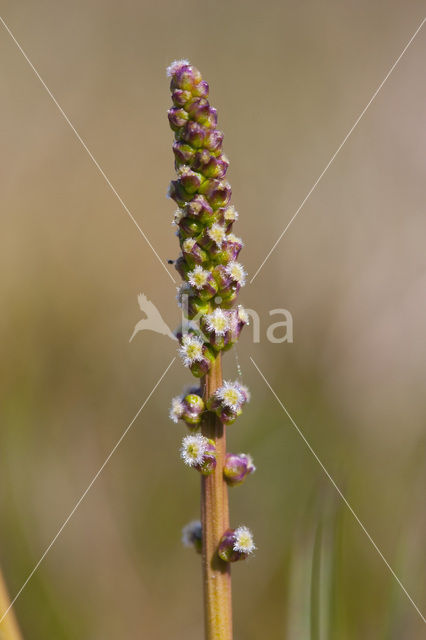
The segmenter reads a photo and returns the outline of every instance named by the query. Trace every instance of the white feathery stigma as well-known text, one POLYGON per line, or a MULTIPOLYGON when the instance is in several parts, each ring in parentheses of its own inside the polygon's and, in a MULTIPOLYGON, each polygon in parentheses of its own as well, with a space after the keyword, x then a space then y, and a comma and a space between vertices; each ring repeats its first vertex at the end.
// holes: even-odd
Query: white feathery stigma
POLYGON ((196 242, 194 238, 186 238, 182 244, 182 249, 183 247, 184 252, 189 253, 191 252, 196 242))
POLYGON ((172 224, 176 225, 177 226, 182 219, 184 215, 184 213, 181 209, 177 209, 174 214, 174 218, 172 222, 172 224))
POLYGON ((251 554, 256 548, 254 543, 253 536, 250 530, 245 526, 241 526, 235 529, 234 536, 234 542, 233 547, 234 551, 235 551, 247 554, 251 554))
POLYGON ((244 245, 244 244, 241 238, 237 237, 235 234, 231 233, 229 233, 227 237, 227 241, 231 243, 235 243, 240 245, 242 248, 244 245))
POLYGON ((182 59, 180 60, 176 60, 174 61, 167 67, 166 72, 168 77, 170 77, 180 69, 181 67, 186 66, 190 64, 188 60, 186 59, 182 59))
POLYGON ((214 223, 207 231, 208 236, 213 240, 220 249, 225 238, 226 234, 224 227, 217 223, 214 223))
POLYGON ((180 451, 182 459, 187 466, 192 467, 202 464, 209 440, 200 434, 188 435, 183 438, 181 449, 180 451))
POLYGON ((202 339, 198 336, 188 333, 183 335, 182 339, 182 343, 179 349, 179 353, 183 360, 184 366, 189 366, 198 361, 202 360, 203 356, 203 343, 202 339))
POLYGON ((247 312, 243 306, 242 305, 238 305, 237 310, 237 316, 239 321, 246 325, 249 325, 250 320, 247 312))
POLYGON ((244 287, 245 281, 246 273, 243 266, 239 262, 231 261, 226 267, 226 272, 234 281, 244 287))
POLYGON ((184 407, 181 396, 177 396, 172 399, 171 407, 169 413, 170 418, 173 422, 177 423, 182 416, 184 411, 184 407))
POLYGON ((252 456, 249 454, 242 454, 245 455, 245 456, 247 464, 247 467, 251 468, 251 472, 253 473, 256 471, 256 467, 254 464, 252 456))
POLYGON ((188 273, 188 280, 190 284, 194 287, 199 290, 203 288, 206 284, 210 275, 209 271, 204 269, 198 264, 192 271, 188 273))
POLYGON ((224 213, 224 219, 228 222, 235 221, 237 220, 239 216, 238 212, 233 205, 229 205, 226 209, 224 213))
POLYGON ((224 406, 236 411, 239 409, 244 402, 244 397, 240 389, 240 384, 233 382, 225 381, 222 387, 217 390, 215 395, 221 402, 224 406))
POLYGON ((214 333, 219 336, 223 336, 227 331, 230 327, 230 323, 229 314, 225 311, 220 308, 216 308, 212 313, 206 315, 205 318, 208 331, 214 333))

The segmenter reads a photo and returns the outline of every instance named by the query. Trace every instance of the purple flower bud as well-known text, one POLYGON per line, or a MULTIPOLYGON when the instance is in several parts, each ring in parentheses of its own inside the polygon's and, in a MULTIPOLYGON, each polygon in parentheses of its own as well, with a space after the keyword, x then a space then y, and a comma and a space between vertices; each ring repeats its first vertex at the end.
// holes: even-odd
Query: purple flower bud
POLYGON ((229 161, 223 153, 218 156, 215 156, 206 149, 204 149, 197 152, 194 157, 192 165, 194 169, 202 173, 206 178, 216 178, 220 179, 224 177, 227 171, 229 165, 229 161))
POLYGON ((190 217, 182 217, 178 224, 181 232, 181 238, 186 238, 196 236, 200 234, 203 230, 203 226, 202 222, 190 217))
POLYGON ((225 463, 223 471, 226 481, 229 486, 236 486, 242 484, 248 475, 254 472, 255 468, 251 456, 244 454, 237 454, 227 453, 226 456, 225 463))
MULTIPOLYGON (((244 326, 249 324, 249 317, 242 305, 238 305, 238 307, 229 311, 230 317, 230 329, 229 346, 231 346, 238 341, 239 337, 244 326)), ((245 389, 242 385, 240 385, 240 389, 245 389)), ((246 402, 249 401, 247 397, 246 402)))
POLYGON ((239 284, 233 281, 228 271, 227 266, 221 265, 217 265, 213 270, 213 275, 218 285, 218 290, 224 304, 229 306, 236 298, 238 294, 241 287, 239 284))
POLYGON ((216 109, 210 107, 208 100, 201 98, 195 98, 187 107, 188 115, 194 120, 200 124, 208 127, 212 127, 216 126, 217 122, 217 116, 216 109))
POLYGON ((207 149, 211 151, 216 151, 220 150, 222 145, 224 136, 222 132, 218 130, 214 129, 209 129, 206 133, 205 137, 204 144, 207 149))
POLYGON ((230 201, 232 192, 229 183, 223 180, 209 179, 204 182, 200 190, 205 196, 212 208, 215 209, 226 206, 230 201))
POLYGON ((168 67, 168 75, 171 76, 171 82, 170 87, 172 91, 179 89, 192 92, 194 89, 202 80, 200 72, 186 61, 177 61, 168 67))
POLYGON ((202 300, 209 300, 217 294, 217 285, 210 271, 202 268, 199 264, 194 269, 187 274, 187 280, 200 298, 202 300))
POLYGON ((188 121, 182 129, 179 135, 183 141, 191 145, 195 148, 200 148, 203 144, 205 140, 207 132, 203 126, 193 121, 188 121))
POLYGON ((215 279, 218 285, 220 291, 226 290, 231 284, 231 279, 224 265, 219 265, 214 268, 213 273, 215 279))
MULTIPOLYGON (((211 259, 217 264, 226 265, 230 262, 234 262, 238 257, 243 245, 242 240, 231 233, 225 236, 223 242, 220 247, 214 247, 210 252, 211 259)), ((221 227, 225 230, 225 227, 221 227)))
POLYGON ((193 88, 192 93, 195 97, 207 98, 209 93, 209 86, 207 82, 205 81, 201 81, 193 88))
POLYGON ((179 207, 183 207, 186 202, 190 200, 191 196, 185 189, 182 183, 178 180, 173 180, 175 181, 171 181, 167 195, 177 203, 179 207))
POLYGON ((176 141, 173 145, 173 150, 175 157, 176 163, 178 167, 183 164, 190 164, 196 153, 194 149, 189 145, 183 142, 176 141))
POLYGON ((223 535, 219 544, 218 550, 218 554, 221 559, 227 562, 233 562, 244 559, 255 551, 255 547, 253 537, 249 529, 245 526, 241 526, 236 529, 228 529, 223 535))
POLYGON ((178 171, 179 180, 180 184, 184 187, 185 191, 192 195, 199 189, 201 185, 204 181, 204 176, 201 174, 194 171, 187 165, 182 165, 178 171))
POLYGON ((183 108, 173 107, 168 110, 168 116, 170 125, 173 130, 176 131, 180 128, 187 122, 189 118, 188 114, 183 108))
POLYGON ((183 107, 189 100, 191 100, 192 96, 191 92, 180 89, 177 89, 172 92, 172 99, 174 104, 179 107, 183 107))
POLYGON ((185 207, 185 213, 187 216, 195 218, 199 220, 204 224, 211 224, 212 221, 214 221, 214 214, 213 210, 209 204, 204 196, 197 194, 185 207))
POLYGON ((218 212, 218 221, 225 227, 227 232, 230 232, 234 223, 238 218, 238 213, 233 205, 231 205, 225 208, 221 208, 218 212))
POLYGON ((201 248, 193 238, 187 238, 181 242, 182 253, 185 260, 190 267, 200 264, 206 263, 208 259, 207 253, 201 248))

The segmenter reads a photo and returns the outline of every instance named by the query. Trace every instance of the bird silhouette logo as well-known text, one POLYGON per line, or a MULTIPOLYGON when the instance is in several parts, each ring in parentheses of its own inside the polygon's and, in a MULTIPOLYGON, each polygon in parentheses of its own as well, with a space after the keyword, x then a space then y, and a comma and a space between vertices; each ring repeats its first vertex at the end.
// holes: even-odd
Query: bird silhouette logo
POLYGON ((146 316, 146 318, 141 319, 135 326, 132 336, 131 336, 129 341, 130 343, 138 332, 148 330, 165 335, 175 341, 177 339, 163 319, 160 313, 153 303, 141 292, 138 296, 138 303, 141 310, 146 316))

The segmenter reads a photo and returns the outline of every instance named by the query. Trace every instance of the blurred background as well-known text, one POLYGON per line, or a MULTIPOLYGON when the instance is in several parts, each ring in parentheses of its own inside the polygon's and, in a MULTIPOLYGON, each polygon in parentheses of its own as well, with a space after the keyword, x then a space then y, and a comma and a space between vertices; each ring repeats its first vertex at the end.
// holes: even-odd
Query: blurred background
MULTIPOLYGON (((231 523, 248 523, 255 533, 258 550, 254 559, 233 568, 235 639, 418 639, 424 637, 424 623, 251 363, 252 356, 420 609, 426 611, 425 558, 426 273, 424 196, 426 32, 422 29, 252 285, 245 287, 239 301, 260 313, 262 341, 255 345, 248 330, 237 348, 244 380, 252 392, 252 402, 229 432, 229 449, 252 452, 258 471, 242 488, 231 490, 231 523), (265 340, 270 308, 288 308, 294 320, 294 343, 272 344, 265 340)), ((175 58, 188 57, 209 81, 231 164, 229 177, 240 219, 235 231, 246 240, 242 259, 252 276, 423 19, 424 2, 307 1, 141 2, 2 1, 1 14, 163 260, 177 257, 177 242, 170 223, 175 207, 164 195, 174 172, 167 115, 170 100, 165 68, 175 58)), ((173 357, 176 345, 165 336, 145 332, 128 341, 141 316, 136 295, 144 291, 173 329, 179 322, 173 283, 88 156, 3 26, 0 30, 2 205, 0 243, 1 344, 0 561, 10 594, 14 596, 173 357)), ((114 638, 199 639, 203 635, 199 558, 180 544, 181 526, 198 515, 199 477, 183 469, 176 450, 185 431, 168 420, 169 402, 191 378, 176 360, 15 604, 16 613, 27 640, 110 640, 114 638)), ((233 352, 225 357, 225 377, 237 377, 233 352)))

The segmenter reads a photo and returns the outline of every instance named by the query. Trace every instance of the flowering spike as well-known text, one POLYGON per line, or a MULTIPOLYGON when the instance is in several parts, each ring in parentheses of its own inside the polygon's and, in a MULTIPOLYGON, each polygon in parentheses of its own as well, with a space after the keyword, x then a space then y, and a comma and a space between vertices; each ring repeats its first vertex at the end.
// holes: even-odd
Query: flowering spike
POLYGON ((206 617, 206 637, 232 639, 230 588, 230 573, 223 564, 244 558, 255 550, 252 535, 246 527, 229 529, 227 486, 239 485, 255 469, 249 455, 226 453, 225 428, 235 421, 249 397, 248 389, 238 382, 222 381, 221 355, 236 343, 249 318, 241 305, 233 307, 246 278, 245 269, 239 261, 243 242, 233 230, 239 214, 230 203, 232 191, 226 178, 229 162, 222 148, 224 136, 217 126, 217 113, 208 100, 209 87, 197 69, 183 58, 172 63, 167 70, 170 81, 172 104, 168 112, 169 123, 174 135, 173 148, 176 176, 170 183, 168 195, 178 206, 173 221, 181 252, 174 265, 183 282, 176 296, 183 316, 189 320, 176 333, 181 358, 194 376, 201 378, 201 389, 190 390, 173 399, 169 417, 175 422, 184 421, 192 432, 201 426, 201 433, 192 433, 184 438, 181 448, 181 456, 186 465, 196 469, 205 476, 202 482, 202 537, 200 523, 191 523, 184 530, 183 541, 199 549, 203 538, 203 564, 206 617))
POLYGON ((218 550, 218 554, 221 559, 227 562, 234 562, 245 558, 254 552, 255 547, 251 531, 245 526, 241 526, 236 529, 228 529, 224 534, 221 539, 218 550))

